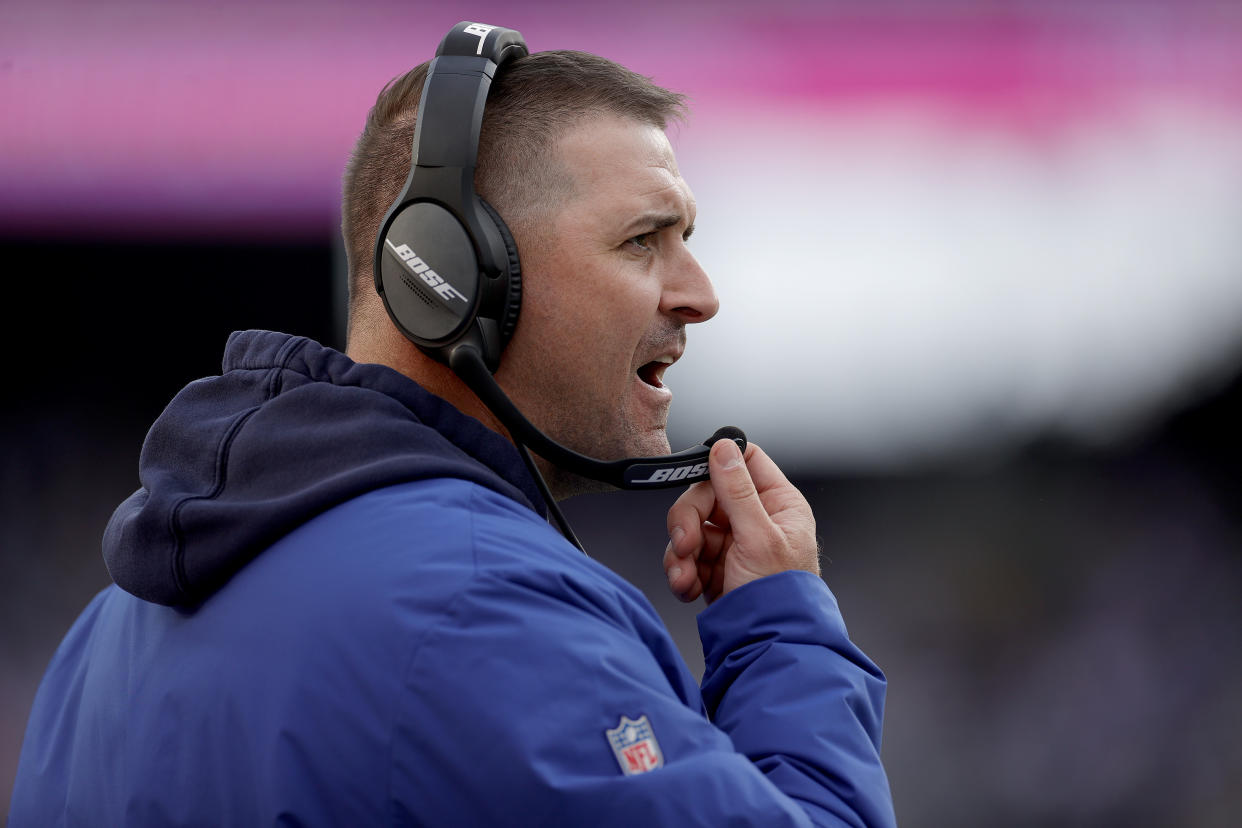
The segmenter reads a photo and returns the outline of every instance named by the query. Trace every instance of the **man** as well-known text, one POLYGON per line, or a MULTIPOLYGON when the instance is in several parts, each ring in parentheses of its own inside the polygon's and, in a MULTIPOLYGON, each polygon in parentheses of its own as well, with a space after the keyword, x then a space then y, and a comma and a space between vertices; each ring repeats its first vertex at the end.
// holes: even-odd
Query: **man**
MULTIPOLYGON (((710 603, 699 619, 707 670, 700 690, 644 596, 569 545, 546 521, 548 506, 498 419, 453 372, 399 334, 374 291, 371 255, 381 220, 410 164, 410 141, 425 65, 382 91, 346 173, 343 228, 352 270, 348 356, 295 336, 251 331, 230 337, 222 375, 188 385, 155 423, 142 450, 140 490, 118 508, 104 536, 105 556, 116 583, 89 605, 54 658, 32 711, 12 804, 11 825, 73 824, 780 825, 893 823, 891 803, 878 752, 885 680, 849 639, 819 571, 813 519, 806 501, 759 448, 721 440, 710 450, 710 480, 686 490, 669 512, 664 568, 676 595, 710 603)), ((665 368, 683 353, 686 326, 714 316, 718 299, 687 246, 696 209, 663 131, 680 98, 606 60, 577 53, 543 53, 511 61, 492 86, 480 141, 476 186, 512 228, 524 275, 521 318, 495 375, 506 393, 538 428, 572 449, 606 458, 667 453, 665 368)), ((553 494, 561 498, 599 485, 541 460, 553 494)))

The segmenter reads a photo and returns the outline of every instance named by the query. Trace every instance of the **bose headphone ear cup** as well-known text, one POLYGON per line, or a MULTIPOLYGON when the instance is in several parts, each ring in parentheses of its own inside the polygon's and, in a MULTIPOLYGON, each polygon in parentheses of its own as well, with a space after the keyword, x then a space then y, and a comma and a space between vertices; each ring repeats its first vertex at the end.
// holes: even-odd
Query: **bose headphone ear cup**
POLYGON ((508 258, 507 296, 504 310, 497 322, 500 328, 501 348, 505 346, 515 331, 520 311, 522 290, 521 266, 516 243, 509 229, 499 214, 486 200, 479 196, 478 202, 492 219, 505 246, 508 258))

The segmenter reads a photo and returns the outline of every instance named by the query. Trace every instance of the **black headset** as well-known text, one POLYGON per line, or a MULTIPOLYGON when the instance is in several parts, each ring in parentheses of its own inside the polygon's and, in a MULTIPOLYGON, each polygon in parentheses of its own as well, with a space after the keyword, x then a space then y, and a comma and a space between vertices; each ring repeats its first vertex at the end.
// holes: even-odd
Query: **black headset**
POLYGON ((521 300, 521 266, 515 241, 499 214, 475 192, 474 177, 483 112, 493 78, 508 62, 529 54, 521 34, 513 29, 461 21, 446 34, 427 70, 414 133, 410 172, 404 188, 381 223, 374 258, 375 285, 395 326, 426 353, 449 366, 510 431, 534 471, 524 446, 574 473, 630 490, 682 486, 707 478, 707 454, 716 440, 730 437, 745 451, 746 440, 739 428, 723 427, 701 445, 668 456, 601 461, 576 453, 547 437, 525 418, 494 380, 501 353, 516 328, 521 300))

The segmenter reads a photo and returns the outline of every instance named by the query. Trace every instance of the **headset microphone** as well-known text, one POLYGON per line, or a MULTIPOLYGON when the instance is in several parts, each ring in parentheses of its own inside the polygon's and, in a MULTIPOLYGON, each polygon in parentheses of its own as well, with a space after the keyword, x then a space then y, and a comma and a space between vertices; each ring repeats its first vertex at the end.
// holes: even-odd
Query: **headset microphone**
POLYGON ((464 343, 450 350, 449 366, 503 423, 517 442, 523 443, 550 462, 582 476, 608 483, 620 488, 635 490, 684 486, 708 477, 708 456, 711 446, 720 439, 733 439, 744 452, 746 448, 746 438, 741 429, 731 426, 722 427, 702 444, 670 455, 605 461, 594 459, 562 446, 537 429, 517 408, 498 385, 478 351, 473 345, 464 343))

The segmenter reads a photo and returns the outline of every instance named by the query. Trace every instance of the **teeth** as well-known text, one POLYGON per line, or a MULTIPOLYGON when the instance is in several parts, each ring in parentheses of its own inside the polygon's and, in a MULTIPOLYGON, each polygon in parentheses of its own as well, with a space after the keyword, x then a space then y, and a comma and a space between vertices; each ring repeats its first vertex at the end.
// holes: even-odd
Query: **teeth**
POLYGON ((644 383, 656 388, 664 388, 662 380, 665 369, 676 361, 676 357, 667 355, 656 357, 638 369, 637 374, 644 383))

